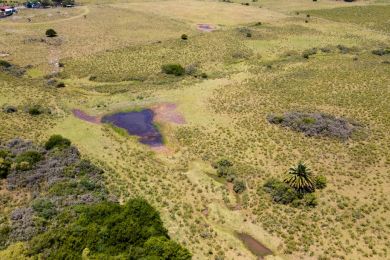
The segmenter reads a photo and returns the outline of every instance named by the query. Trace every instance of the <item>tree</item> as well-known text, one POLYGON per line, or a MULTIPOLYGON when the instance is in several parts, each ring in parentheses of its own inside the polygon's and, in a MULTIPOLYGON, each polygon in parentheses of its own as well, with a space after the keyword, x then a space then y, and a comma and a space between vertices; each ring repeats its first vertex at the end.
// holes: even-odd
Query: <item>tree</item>
POLYGON ((46 36, 49 37, 56 37, 57 36, 57 32, 53 29, 47 29, 46 32, 46 36))
POLYGON ((297 166, 294 168, 295 167, 290 168, 284 181, 286 183, 291 187, 295 189, 297 192, 301 193, 314 192, 315 188, 315 185, 313 180, 312 177, 310 169, 303 163, 299 162, 297 166))

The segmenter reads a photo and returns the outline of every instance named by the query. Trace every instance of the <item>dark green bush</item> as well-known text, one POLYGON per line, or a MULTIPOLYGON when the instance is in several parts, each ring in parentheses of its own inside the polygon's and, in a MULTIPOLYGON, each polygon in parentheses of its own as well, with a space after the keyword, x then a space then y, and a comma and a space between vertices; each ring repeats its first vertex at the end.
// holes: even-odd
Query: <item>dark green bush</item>
POLYGON ((232 167, 233 165, 233 164, 230 160, 226 159, 222 158, 224 159, 219 159, 218 161, 213 164, 214 169, 215 168, 222 167, 232 167))
POLYGON ((7 61, 3 60, 0 60, 0 67, 8 68, 12 66, 12 64, 7 61))
POLYGON ((11 155, 8 151, 4 150, 0 150, 0 179, 6 178, 9 173, 12 163, 11 158, 10 160, 11 155))
POLYGON ((88 248, 90 252, 89 256, 94 259, 108 259, 112 258, 129 259, 191 259, 191 255, 188 250, 182 247, 178 244, 170 240, 166 230, 163 226, 159 213, 143 199, 133 199, 122 206, 116 203, 108 202, 104 202, 96 204, 79 206, 75 208, 76 215, 69 212, 64 212, 57 217, 57 225, 46 232, 33 238, 30 244, 30 254, 33 255, 43 254, 49 259, 79 259, 84 249, 88 248))
POLYGON ((45 219, 49 219, 56 215, 57 213, 57 211, 54 204, 49 200, 45 199, 38 199, 32 203, 32 207, 33 209, 37 214, 39 216, 45 219))
POLYGON ((245 191, 246 187, 245 183, 241 180, 237 179, 235 179, 233 185, 233 190, 237 193, 239 194, 245 191))
POLYGON ((57 32, 53 29, 47 29, 45 34, 46 34, 47 37, 56 37, 57 36, 57 32))
POLYGON ((297 192, 287 184, 283 182, 273 178, 270 178, 264 185, 264 190, 270 194, 273 200, 274 201, 278 203, 284 204, 288 204, 299 198, 299 193, 297 192))
POLYGON ((68 147, 71 145, 71 141, 69 139, 65 138, 60 135, 52 135, 45 144, 45 148, 46 150, 50 150, 56 147, 65 148, 63 147, 68 147))
POLYGON ((162 66, 162 72, 166 74, 178 76, 181 76, 185 74, 185 69, 179 64, 166 64, 162 66))
POLYGON ((187 40, 188 38, 189 37, 185 34, 182 34, 181 37, 182 40, 187 40))
POLYGON ((27 110, 27 111, 30 115, 34 115, 33 116, 42 114, 44 112, 42 107, 39 105, 34 105, 30 107, 27 110))

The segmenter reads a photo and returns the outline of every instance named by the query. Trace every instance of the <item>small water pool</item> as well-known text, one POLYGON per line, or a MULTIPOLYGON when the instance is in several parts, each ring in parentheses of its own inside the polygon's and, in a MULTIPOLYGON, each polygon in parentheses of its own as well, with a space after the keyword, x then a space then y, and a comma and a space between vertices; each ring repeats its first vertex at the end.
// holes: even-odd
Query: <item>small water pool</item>
POLYGON ((159 131, 153 123, 154 113, 151 109, 146 109, 139 111, 125 112, 121 112, 109 115, 104 116, 101 120, 101 122, 111 124, 115 126, 126 130, 129 135, 135 135, 140 137, 140 142, 147 145, 152 146, 159 146, 163 145, 163 137, 159 131))

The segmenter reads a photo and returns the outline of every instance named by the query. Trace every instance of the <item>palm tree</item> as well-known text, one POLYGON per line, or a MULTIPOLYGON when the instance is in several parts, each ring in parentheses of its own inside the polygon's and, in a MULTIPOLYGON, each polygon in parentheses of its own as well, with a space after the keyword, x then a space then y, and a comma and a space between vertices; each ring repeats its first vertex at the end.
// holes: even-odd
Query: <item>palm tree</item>
POLYGON ((303 163, 299 162, 297 166, 298 167, 293 168, 295 167, 290 168, 285 179, 284 178, 284 182, 288 184, 293 188, 300 193, 313 192, 315 189, 315 185, 313 180, 312 177, 310 169, 303 163))

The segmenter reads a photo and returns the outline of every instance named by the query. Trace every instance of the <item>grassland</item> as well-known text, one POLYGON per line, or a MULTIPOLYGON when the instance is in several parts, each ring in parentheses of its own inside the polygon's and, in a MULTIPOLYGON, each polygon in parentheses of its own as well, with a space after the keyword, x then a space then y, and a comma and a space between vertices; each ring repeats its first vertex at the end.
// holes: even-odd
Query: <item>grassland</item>
MULTIPOLYGON (((239 3, 187 0, 183 1, 87 1, 81 6, 69 10, 66 17, 53 9, 21 11, 17 19, 0 20, 0 53, 10 54, 0 58, 22 67, 31 64, 22 78, 0 71, 0 106, 12 105, 19 109, 16 113, 0 113, 0 139, 6 140, 17 136, 41 142, 52 134, 60 134, 70 139, 86 156, 106 170, 107 187, 124 202, 133 197, 142 196, 159 210, 172 238, 189 248, 195 259, 256 259, 236 236, 235 231, 248 233, 271 249, 275 255, 266 258, 294 259, 389 259, 390 215, 389 185, 390 151, 388 130, 390 126, 390 55, 372 55, 372 50, 387 47, 390 39, 386 17, 390 16, 389 2, 359 1, 350 4, 338 1, 261 1, 245 6, 239 3), (161 123, 161 130, 167 141, 165 150, 157 152, 139 143, 136 138, 122 135, 105 125, 92 124, 75 118, 70 111, 76 107, 94 116, 132 108, 151 107, 161 103, 174 103, 187 122, 183 125, 161 123), (294 207, 274 203, 261 187, 269 177, 280 177, 300 160, 305 161, 315 173, 325 175, 328 180, 327 188, 318 192, 318 204, 316 208, 294 207), (269 114, 279 114, 288 111, 322 112, 358 122, 365 130, 346 141, 329 138, 310 137, 270 124, 266 119, 269 114), (217 175, 212 163, 224 156, 232 161, 237 175, 245 181, 248 190, 238 196, 217 175), (184 66, 192 66, 207 74, 208 78, 190 76, 174 77, 161 73, 161 64, 178 63, 184 66), (66 88, 56 88, 46 83, 53 69, 53 60, 58 60, 65 65, 52 77, 66 84, 66 88), (52 112, 32 117, 24 108, 38 103, 52 112), (217 26, 218 30, 209 34, 196 30, 197 23, 209 23, 217 26), (43 32, 51 26, 60 34, 58 38, 46 39, 43 32), (305 59, 302 53, 316 47, 316 53, 305 59), (187 41, 179 39, 184 32, 190 36, 187 41), (33 15, 32 22, 23 21, 33 15)), ((25 198, 22 194, 1 210, 1 221, 9 221, 7 214, 25 198)), ((0 257, 8 257, 14 250, 19 260, 23 254, 23 245, 16 244, 0 252, 0 257)), ((0 193, 12 196, 2 183, 0 193)))

